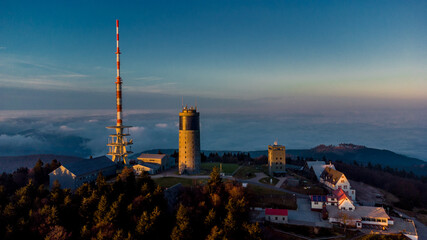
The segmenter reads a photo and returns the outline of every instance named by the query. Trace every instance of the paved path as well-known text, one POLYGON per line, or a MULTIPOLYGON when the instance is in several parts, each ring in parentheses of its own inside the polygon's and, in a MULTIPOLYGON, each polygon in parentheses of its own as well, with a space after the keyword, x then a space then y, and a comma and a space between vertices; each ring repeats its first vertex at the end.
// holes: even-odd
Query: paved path
MULTIPOLYGON (((260 183, 259 180, 268 176, 263 173, 256 173, 256 177, 249 179, 244 180, 242 179, 237 179, 231 176, 224 176, 221 178, 226 179, 235 180, 242 183, 248 183, 263 187, 282 192, 285 192, 291 194, 299 198, 304 198, 309 199, 309 196, 284 189, 280 188, 281 187, 277 188, 277 184, 274 186, 267 184, 260 183)), ((173 169, 154 175, 150 175, 150 177, 154 179, 158 178, 169 177, 181 178, 190 179, 207 179, 211 176, 207 175, 181 175, 177 174, 175 170, 173 169)))
POLYGON ((281 177, 277 178, 279 179, 278 183, 274 186, 277 188, 281 188, 282 184, 286 181, 287 178, 285 177, 281 177))
POLYGON ((276 186, 272 186, 267 184, 259 183, 261 182, 250 181, 248 181, 252 179, 247 180, 239 179, 235 179, 236 181, 244 183, 248 183, 270 189, 282 192, 284 192, 292 194, 299 198, 303 198, 310 199, 308 195, 306 195, 294 192, 285 189, 279 188, 274 187, 276 186))
POLYGON ((298 196, 297 201, 297 206, 298 206, 297 210, 288 210, 288 220, 289 224, 300 225, 323 227, 327 228, 331 228, 331 224, 328 221, 322 220, 319 212, 311 211, 311 207, 309 199, 305 198, 299 198, 298 196))
POLYGON ((403 213, 396 211, 397 212, 401 214, 402 214, 403 217, 408 218, 414 221, 416 228, 418 236, 420 240, 423 239, 427 239, 427 227, 422 223, 418 220, 416 218, 410 217, 407 215, 403 213))

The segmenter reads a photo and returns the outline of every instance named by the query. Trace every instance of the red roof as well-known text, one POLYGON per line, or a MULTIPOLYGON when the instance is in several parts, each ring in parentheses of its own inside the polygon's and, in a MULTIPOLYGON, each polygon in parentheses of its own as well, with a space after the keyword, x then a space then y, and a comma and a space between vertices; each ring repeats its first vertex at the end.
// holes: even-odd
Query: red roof
POLYGON ((265 215, 274 215, 278 216, 276 215, 283 216, 288 216, 288 210, 286 209, 274 209, 268 208, 266 209, 265 210, 265 215))
POLYGON ((335 195, 337 199, 338 203, 339 202, 344 199, 349 197, 345 194, 345 192, 340 188, 337 189, 333 191, 333 195, 335 195))

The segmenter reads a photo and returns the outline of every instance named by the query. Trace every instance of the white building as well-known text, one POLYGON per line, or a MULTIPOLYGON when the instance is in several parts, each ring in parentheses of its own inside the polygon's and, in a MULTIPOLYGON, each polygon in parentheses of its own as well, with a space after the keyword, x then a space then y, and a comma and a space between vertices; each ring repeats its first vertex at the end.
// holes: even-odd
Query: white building
POLYGON ((134 171, 135 175, 139 176, 140 175, 144 172, 148 172, 150 174, 155 174, 159 173, 160 169, 161 168, 159 164, 142 162, 132 166, 132 168, 134 171))
POLYGON ((160 166, 160 171, 163 171, 171 168, 175 166, 175 159, 165 154, 152 154, 142 153, 137 159, 140 161, 145 163, 156 164, 160 166))
POLYGON ((356 192, 353 188, 352 190, 348 180, 343 173, 332 168, 326 167, 320 176, 320 182, 322 183, 328 187, 333 190, 336 190, 340 188, 345 192, 347 196, 349 196, 351 200, 355 201, 356 199, 356 192))
POLYGON ((74 162, 64 164, 59 167, 50 173, 49 176, 50 187, 52 187, 55 180, 58 180, 62 188, 68 188, 74 190, 79 187, 85 183, 92 182, 96 180, 100 171, 106 177, 115 175, 116 173, 117 165, 111 160, 105 156, 96 158, 92 159, 86 159, 74 162))
POLYGON ((333 192, 333 194, 335 197, 337 201, 337 205, 338 209, 343 210, 354 211, 355 209, 355 207, 352 201, 351 200, 341 188, 339 188, 333 192))
POLYGON ((287 223, 288 221, 288 210, 286 209, 274 209, 269 208, 265 209, 265 220, 270 222, 279 223, 287 223))

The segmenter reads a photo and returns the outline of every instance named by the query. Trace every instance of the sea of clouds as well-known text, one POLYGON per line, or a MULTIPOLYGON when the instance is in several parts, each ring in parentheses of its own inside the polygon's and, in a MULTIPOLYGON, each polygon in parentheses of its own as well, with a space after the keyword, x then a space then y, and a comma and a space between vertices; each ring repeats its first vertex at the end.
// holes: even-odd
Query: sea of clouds
MULTIPOLYGON (((218 112, 213 111, 201 112, 201 149, 206 150, 239 150, 243 151, 264 150, 266 146, 277 140, 289 149, 311 148, 319 144, 353 143, 381 149, 387 149, 395 152, 422 159, 427 161, 427 113, 423 112, 389 111, 384 111, 320 112, 292 112, 279 114, 218 112)), ((114 110, 48 110, 42 111, 32 110, 28 111, 16 110, 12 111, 2 110, 0 114, 0 156, 6 156, 36 154, 54 154, 78 156, 83 157, 104 155, 108 152, 106 145, 108 137, 114 130, 105 128, 115 124, 114 110)), ((131 149, 135 152, 154 149, 178 148, 178 110, 164 110, 160 111, 140 110, 128 110, 125 115, 124 124, 132 126, 130 133, 134 143, 131 149)))

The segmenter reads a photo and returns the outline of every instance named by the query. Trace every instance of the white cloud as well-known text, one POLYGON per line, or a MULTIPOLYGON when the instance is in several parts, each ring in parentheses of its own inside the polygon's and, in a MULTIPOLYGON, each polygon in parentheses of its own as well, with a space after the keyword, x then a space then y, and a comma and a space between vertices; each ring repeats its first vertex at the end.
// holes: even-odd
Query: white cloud
POLYGON ((162 77, 154 76, 147 76, 143 77, 135 78, 135 80, 139 80, 150 81, 156 81, 163 80, 163 78, 162 77))
POLYGON ((130 130, 131 134, 137 134, 141 133, 146 129, 142 126, 134 126, 136 127, 131 127, 130 130))
POLYGON ((63 126, 60 126, 60 130, 65 131, 73 131, 74 129, 69 127, 65 125, 61 125, 63 126))
POLYGON ((154 125, 159 128, 164 128, 168 127, 168 124, 166 123, 158 123, 154 125))

